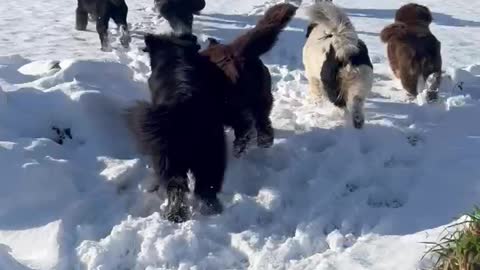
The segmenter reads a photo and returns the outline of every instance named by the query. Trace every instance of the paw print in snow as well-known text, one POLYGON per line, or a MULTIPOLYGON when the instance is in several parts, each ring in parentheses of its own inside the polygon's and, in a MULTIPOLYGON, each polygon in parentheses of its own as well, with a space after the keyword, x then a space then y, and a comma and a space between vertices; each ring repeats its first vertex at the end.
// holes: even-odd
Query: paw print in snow
POLYGON ((73 137, 71 133, 71 129, 69 128, 64 129, 56 127, 57 126, 52 126, 51 129, 55 132, 55 136, 53 140, 58 143, 58 144, 63 145, 64 141, 68 138, 69 139, 73 139, 73 137))

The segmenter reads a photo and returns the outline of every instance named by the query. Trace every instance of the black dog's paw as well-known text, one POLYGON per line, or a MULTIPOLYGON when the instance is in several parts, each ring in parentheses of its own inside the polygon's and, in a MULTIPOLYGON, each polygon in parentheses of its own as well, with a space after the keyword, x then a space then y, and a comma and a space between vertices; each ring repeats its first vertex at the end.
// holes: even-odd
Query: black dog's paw
POLYGON ((426 99, 428 103, 433 103, 438 101, 438 91, 427 91, 426 94, 426 99))
POLYGON ((180 184, 174 183, 175 187, 171 187, 167 189, 168 202, 167 209, 165 215, 166 219, 172 222, 179 223, 184 222, 189 219, 189 211, 188 207, 186 203, 187 198, 186 197, 186 191, 189 189, 182 186, 183 182, 180 182, 180 184))
POLYGON ((127 28, 128 27, 122 26, 120 28, 121 37, 120 35, 120 41, 121 45, 125 48, 129 48, 129 45, 131 41, 131 37, 129 32, 127 28))
POLYGON ((88 21, 91 22, 96 22, 97 21, 97 17, 93 14, 89 13, 88 17, 88 21))
POLYGON ((112 48, 110 44, 108 36, 106 35, 101 41, 101 46, 100 50, 104 52, 112 52, 112 48))
POLYGON ((233 155, 235 158, 239 158, 245 153, 247 149, 248 141, 244 140, 236 140, 234 141, 233 150, 233 155))
POLYGON ((362 129, 364 125, 365 120, 364 119, 363 115, 359 114, 354 114, 353 117, 353 126, 357 129, 362 129))
POLYGON ((63 145, 63 144, 66 139, 73 139, 72 132, 71 134, 71 129, 69 128, 64 129, 56 127, 57 126, 52 126, 51 128, 55 133, 55 135, 53 139, 56 142, 61 145, 63 145))
POLYGON ((257 146, 261 148, 269 148, 273 145, 274 139, 274 138, 272 135, 268 134, 261 134, 257 136, 257 146))
POLYGON ((113 51, 111 47, 109 46, 111 45, 106 45, 108 46, 103 46, 99 49, 102 51, 105 52, 111 52, 113 51))
POLYGON ((182 223, 188 220, 189 218, 188 208, 184 206, 183 207, 173 208, 167 210, 165 214, 165 217, 168 221, 176 223, 182 223))

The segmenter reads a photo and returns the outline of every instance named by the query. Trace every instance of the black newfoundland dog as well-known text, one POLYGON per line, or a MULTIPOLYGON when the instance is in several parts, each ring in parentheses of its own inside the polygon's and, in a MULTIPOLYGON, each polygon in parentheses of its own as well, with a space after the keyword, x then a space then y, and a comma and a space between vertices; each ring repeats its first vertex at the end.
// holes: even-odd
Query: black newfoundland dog
POLYGON ((96 29, 99 35, 101 44, 101 51, 111 51, 108 37, 108 28, 109 20, 113 19, 115 23, 119 26, 121 34, 120 41, 123 47, 128 48, 131 38, 128 29, 127 20, 128 8, 124 0, 78 0, 76 12, 76 29, 82 31, 86 30, 89 17, 96 21, 96 29))
POLYGON ((168 198, 167 219, 173 222, 182 222, 189 218, 187 196, 189 190, 187 172, 191 172, 195 179, 194 194, 199 203, 199 211, 204 214, 214 214, 222 212, 222 206, 216 195, 221 191, 226 164, 226 146, 222 115, 223 94, 229 85, 221 70, 206 57, 198 53, 199 47, 194 36, 188 34, 183 36, 165 35, 149 35, 145 36, 146 50, 150 54, 152 74, 148 81, 152 97, 151 102, 139 102, 127 112, 129 127, 137 142, 141 151, 152 158, 153 166, 159 184, 166 187, 168 198))

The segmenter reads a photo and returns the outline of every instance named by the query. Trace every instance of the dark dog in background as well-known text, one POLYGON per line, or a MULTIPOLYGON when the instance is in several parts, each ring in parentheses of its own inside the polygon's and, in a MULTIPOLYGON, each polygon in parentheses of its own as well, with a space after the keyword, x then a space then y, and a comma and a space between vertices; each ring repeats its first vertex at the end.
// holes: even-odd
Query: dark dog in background
POLYGON ((206 56, 219 67, 233 84, 233 88, 226 93, 225 114, 225 124, 232 127, 235 133, 234 154, 237 158, 244 152, 256 129, 257 135, 257 143, 259 147, 269 147, 273 144, 274 132, 269 118, 273 103, 273 97, 271 91, 271 75, 259 57, 268 52, 275 44, 278 36, 295 14, 297 8, 290 4, 278 4, 267 10, 263 18, 259 20, 256 26, 226 46, 213 39, 210 39, 210 46, 200 53, 206 56))
POLYGON ((395 22, 384 28, 381 33, 381 40, 387 44, 387 51, 391 69, 396 77, 400 79, 403 87, 413 97, 417 96, 418 90, 422 90, 426 81, 427 84, 427 100, 435 100, 438 95, 438 89, 441 82, 441 70, 442 66, 441 49, 441 44, 431 32, 429 26, 432 21, 432 16, 430 11, 427 7, 413 3, 402 6, 396 13, 395 18, 395 22))
POLYGON ((160 14, 162 16, 168 21, 171 27, 175 33, 192 33, 193 17, 194 14, 198 14, 206 5, 205 0, 154 0, 155 7, 160 14))
POLYGON ((108 38, 108 28, 109 20, 112 19, 119 27, 121 34, 120 41, 123 47, 128 48, 129 44, 131 40, 128 29, 127 20, 128 8, 124 0, 78 0, 76 12, 76 29, 82 31, 86 30, 90 14, 90 19, 94 19, 96 22, 96 29, 99 35, 101 46, 101 50, 106 51, 110 51, 110 46, 108 38))
POLYGON ((168 199, 166 215, 167 219, 174 222, 184 222, 188 217, 188 206, 186 194, 189 190, 187 172, 191 172, 195 179, 194 194, 200 204, 200 212, 207 214, 221 213, 222 206, 216 195, 221 191, 226 164, 226 147, 222 113, 223 93, 229 84, 220 69, 198 53, 199 47, 194 36, 184 35, 179 37, 172 35, 147 35, 145 38, 146 50, 150 54, 152 74, 148 81, 152 96, 151 102, 140 102, 128 110, 127 117, 129 127, 138 144, 141 152, 152 158, 153 166, 159 184, 166 187, 168 199))

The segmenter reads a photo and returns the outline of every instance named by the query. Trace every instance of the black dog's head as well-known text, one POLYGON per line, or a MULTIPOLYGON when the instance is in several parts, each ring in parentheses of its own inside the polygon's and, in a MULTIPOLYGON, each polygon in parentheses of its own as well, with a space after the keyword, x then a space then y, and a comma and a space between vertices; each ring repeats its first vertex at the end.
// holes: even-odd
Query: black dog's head
POLYGON ((196 51, 197 53, 200 49, 200 46, 197 42, 197 37, 190 33, 186 33, 178 36, 171 34, 158 35, 150 34, 146 34, 144 38, 146 47, 142 50, 145 52, 151 53, 168 53, 177 50, 196 51))
POLYGON ((190 53, 198 53, 201 47, 197 42, 197 37, 191 34, 184 34, 177 36, 172 34, 166 35, 162 35, 147 34, 145 37, 145 43, 146 47, 142 50, 149 53, 153 65, 154 59, 170 59, 174 58, 179 55, 186 55, 190 53))
POLYGON ((395 15, 395 21, 404 23, 408 25, 415 25, 419 24, 428 25, 433 21, 432 15, 429 9, 425 6, 413 3, 405 5, 398 9, 395 15))

